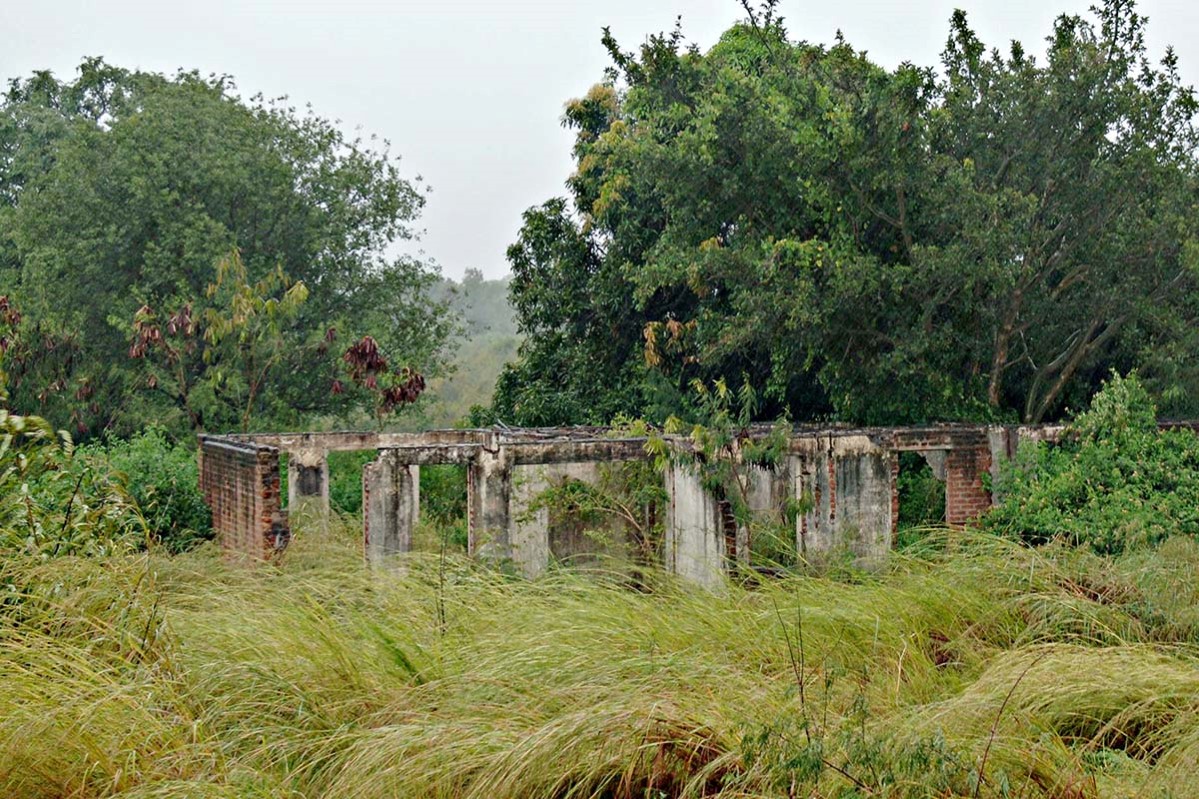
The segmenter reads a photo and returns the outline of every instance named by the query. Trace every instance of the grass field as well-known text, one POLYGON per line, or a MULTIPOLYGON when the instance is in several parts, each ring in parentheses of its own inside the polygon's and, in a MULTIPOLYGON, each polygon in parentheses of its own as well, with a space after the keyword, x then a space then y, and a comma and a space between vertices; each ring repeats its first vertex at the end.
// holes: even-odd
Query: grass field
POLYGON ((460 560, 418 555, 403 573, 370 573, 362 567, 351 524, 324 537, 301 530, 284 563, 252 572, 223 564, 212 549, 171 557, 155 554, 106 559, 7 560, 0 572, 0 797, 498 797, 849 796, 1182 797, 1199 795, 1199 544, 1177 538, 1152 553, 1112 560, 1065 549, 1030 549, 978 534, 932 532, 923 555, 897 555, 885 573, 796 577, 712 595, 663 580, 641 593, 599 575, 556 574, 535 582, 513 581, 460 560))

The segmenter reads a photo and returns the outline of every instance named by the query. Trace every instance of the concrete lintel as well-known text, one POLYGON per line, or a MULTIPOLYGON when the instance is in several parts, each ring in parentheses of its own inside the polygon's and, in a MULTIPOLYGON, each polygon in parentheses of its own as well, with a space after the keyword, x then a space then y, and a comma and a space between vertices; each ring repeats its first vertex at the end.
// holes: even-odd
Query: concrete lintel
POLYGON ((642 438, 626 439, 599 439, 595 440, 540 442, 533 443, 517 442, 504 445, 511 453, 512 463, 517 465, 532 464, 577 463, 644 460, 648 458, 644 448, 646 439, 642 438))
POLYGON ((429 465, 450 464, 461 465, 468 464, 477 458, 484 449, 480 444, 443 444, 416 446, 412 445, 385 447, 380 451, 391 453, 402 463, 414 465, 429 465))

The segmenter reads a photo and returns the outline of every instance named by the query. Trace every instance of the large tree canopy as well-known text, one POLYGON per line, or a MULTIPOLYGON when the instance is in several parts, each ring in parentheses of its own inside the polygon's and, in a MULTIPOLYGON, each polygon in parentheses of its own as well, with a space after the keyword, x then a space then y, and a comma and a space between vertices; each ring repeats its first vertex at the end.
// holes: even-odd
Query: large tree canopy
MULTIPOLYGON (((173 77, 128 71, 89 59, 76 79, 65 83, 44 72, 12 83, 0 103, 0 293, 12 295, 24 312, 28 352, 11 374, 14 405, 45 414, 61 425, 70 413, 81 432, 130 428, 150 419, 173 418, 209 428, 229 428, 251 414, 263 424, 294 424, 302 414, 340 412, 365 399, 363 392, 332 392, 340 367, 328 351, 370 332, 395 361, 434 374, 439 367, 450 326, 443 306, 428 299, 436 274, 417 261, 389 256, 389 245, 407 237, 424 200, 417 186, 399 174, 395 158, 362 142, 347 140, 333 123, 280 102, 239 98, 230 79, 183 72, 173 77), (204 302, 237 295, 218 289, 218 267, 234 250, 248 286, 305 284, 305 301, 280 321, 269 346, 280 351, 262 376, 267 388, 244 384, 243 369, 215 362, 212 341, 179 379, 189 387, 170 386, 128 354, 139 308, 151 309, 166 317, 204 302)), ((220 357, 244 359, 250 335, 243 330, 220 357)), ((226 308, 235 323, 245 323, 245 313, 226 308)), ((256 298, 271 312, 280 298, 256 298)))
POLYGON ((1093 19, 1062 15, 1055 24, 1043 63, 1014 43, 1007 54, 987 50, 957 12, 939 71, 905 64, 888 72, 841 40, 829 48, 791 40, 771 4, 727 32, 707 54, 685 45, 680 32, 654 37, 635 55, 604 36, 614 62, 605 81, 567 107, 565 123, 577 132, 569 197, 528 210, 518 242, 510 248, 513 300, 526 341, 499 383, 494 406, 501 419, 517 423, 601 422, 618 412, 659 414, 682 403, 693 379, 745 379, 764 390, 761 414, 883 422, 987 418, 1042 420, 1083 403, 1110 369, 1139 367, 1171 411, 1193 412, 1198 363, 1189 355, 1196 331, 1196 106, 1191 90, 1180 83, 1172 53, 1155 66, 1143 43, 1144 22, 1128 0, 1108 0, 1093 19))

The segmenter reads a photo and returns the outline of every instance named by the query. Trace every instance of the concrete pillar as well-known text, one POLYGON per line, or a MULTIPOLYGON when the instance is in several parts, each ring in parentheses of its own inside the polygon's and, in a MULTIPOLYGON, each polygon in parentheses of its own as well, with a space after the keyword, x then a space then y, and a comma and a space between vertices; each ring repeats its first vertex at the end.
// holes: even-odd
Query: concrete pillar
POLYGON ((666 570, 683 579, 713 590, 723 588, 725 569, 725 545, 718 505, 714 497, 704 489, 695 470, 687 464, 671 464, 667 465, 664 479, 668 499, 666 511, 664 553, 666 570))
POLYGON ((468 550, 470 554, 489 560, 504 561, 512 558, 511 535, 511 466, 507 451, 501 447, 493 451, 483 449, 468 468, 468 550))
POLYGON ((327 452, 322 449, 300 449, 288 452, 288 492, 287 503, 289 516, 293 519, 313 517, 323 524, 327 521, 329 510, 329 474, 327 452))
POLYGON ((795 482, 796 497, 807 497, 811 507, 797 519, 797 542, 800 556, 809 563, 819 564, 836 551, 851 553, 859 565, 870 567, 880 565, 891 549, 896 508, 893 487, 895 463, 893 454, 866 438, 842 437, 829 442, 828 446, 805 455, 799 465, 795 482))
POLYGON ((858 564, 868 568, 880 567, 886 559, 892 547, 892 512, 893 508, 891 456, 889 452, 879 449, 874 451, 850 452, 835 456, 837 517, 835 528, 840 538, 855 555, 858 564))
POLYGON ((411 551, 414 530, 419 517, 419 467, 399 461, 399 452, 383 449, 374 462, 366 464, 363 470, 363 506, 364 548, 367 561, 372 566, 382 566, 390 556, 411 551))
POLYGON ((528 509, 538 495, 550 487, 552 466, 547 463, 513 466, 511 489, 511 556, 522 574, 528 578, 534 578, 543 574, 550 562, 550 516, 548 507, 542 507, 533 512, 528 509))
POLYGON ((808 562, 819 563, 838 545, 838 537, 834 528, 835 520, 835 462, 826 451, 821 450, 804 457, 794 472, 796 483, 796 497, 807 498, 810 504, 806 512, 800 514, 797 520, 797 545, 800 557, 808 562))

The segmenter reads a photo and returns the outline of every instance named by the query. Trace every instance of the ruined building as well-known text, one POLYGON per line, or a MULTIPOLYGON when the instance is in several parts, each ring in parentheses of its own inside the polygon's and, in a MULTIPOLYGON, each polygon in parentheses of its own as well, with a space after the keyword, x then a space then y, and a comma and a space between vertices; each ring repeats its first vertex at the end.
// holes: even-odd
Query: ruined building
MULTIPOLYGON (((290 537, 288 515, 303 508, 317 515, 329 512, 328 452, 377 449, 378 458, 363 469, 364 556, 373 565, 410 550, 420 507, 419 468, 429 464, 457 464, 466 466, 468 503, 468 549, 473 556, 510 562, 528 577, 536 576, 549 565, 557 533, 545 509, 529 512, 531 501, 548 486, 564 479, 595 481, 602 465, 647 458, 644 438, 618 438, 605 428, 490 429, 411 433, 323 433, 204 436, 200 437, 200 483, 212 511, 215 532, 228 553, 265 559, 286 546, 290 537), (281 495, 280 454, 287 454, 288 494, 286 506, 281 495)), ((795 547, 809 561, 843 548, 867 564, 879 562, 893 546, 899 511, 897 484, 900 452, 919 451, 946 485, 946 523, 958 526, 978 516, 992 503, 987 477, 1026 440, 1057 440, 1061 427, 941 425, 915 428, 797 428, 791 433, 787 455, 775 469, 749 467, 752 509, 768 512, 793 498, 806 497, 807 510, 796 518, 795 547)), ((718 585, 731 557, 745 558, 748 542, 739 542, 719 499, 704 489, 697 473, 683 457, 663 474, 666 492, 664 566, 668 571, 699 584, 718 585)), ((685 449, 685 439, 670 444, 685 449)))

